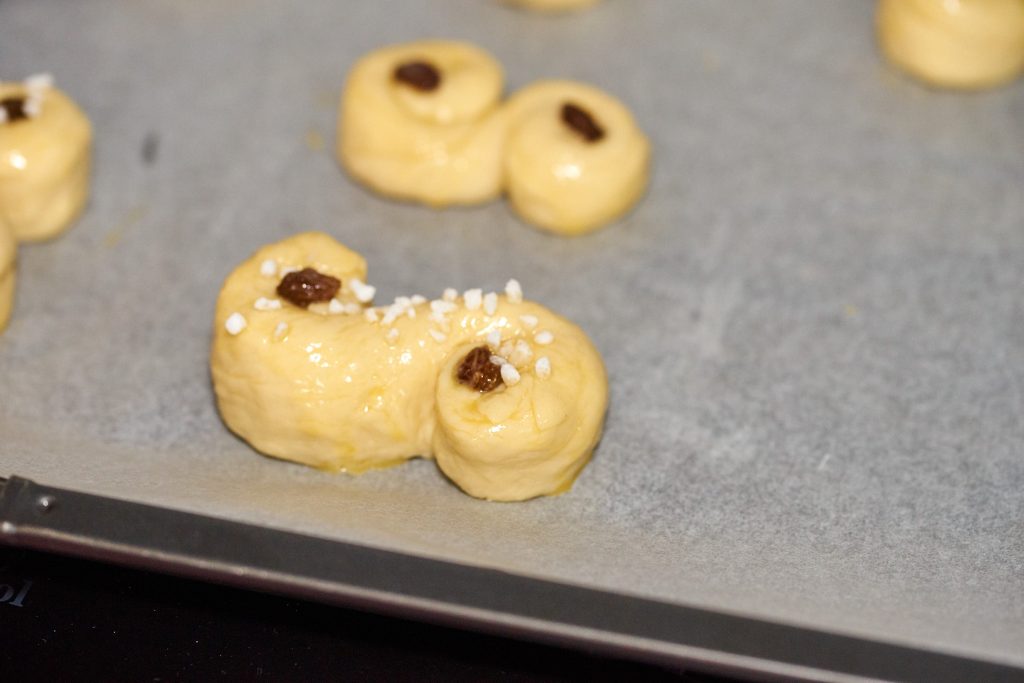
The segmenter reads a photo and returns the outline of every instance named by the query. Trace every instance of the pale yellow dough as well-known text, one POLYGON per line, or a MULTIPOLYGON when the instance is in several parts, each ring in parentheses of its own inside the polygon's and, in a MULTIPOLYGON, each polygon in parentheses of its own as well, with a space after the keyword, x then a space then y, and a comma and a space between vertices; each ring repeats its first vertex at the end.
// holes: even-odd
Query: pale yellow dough
POLYGON ((496 115, 503 87, 503 71, 497 61, 484 50, 469 44, 451 41, 422 41, 382 48, 363 57, 350 71, 340 105, 337 150, 339 161, 352 176, 382 194, 436 206, 481 203, 499 196, 501 189, 500 155, 503 143, 503 126, 496 115), (428 62, 438 69, 442 77, 436 90, 422 92, 394 78, 396 67, 415 61, 428 62))
MULTIPOLYGON (((6 222, 19 242, 49 239, 68 227, 80 214, 87 200, 90 174, 92 133, 89 121, 75 103, 58 89, 51 87, 44 91, 38 116, 13 122, 0 123, 0 221, 6 222)), ((0 98, 27 96, 26 86, 21 83, 0 83, 0 98)))
POLYGON ((507 192, 514 209, 528 222, 547 230, 569 236, 590 232, 620 217, 644 195, 649 175, 650 143, 627 108, 617 99, 591 86, 567 80, 542 81, 521 90, 501 105, 502 75, 498 62, 477 47, 451 41, 426 41, 376 50, 359 61, 352 70, 342 96, 338 125, 337 152, 340 163, 354 178, 382 194, 435 206, 482 203, 507 192), (397 67, 417 60, 435 65, 441 75, 439 88, 422 92, 393 78, 397 67), (588 141, 567 125, 560 114, 565 103, 584 108, 606 134, 600 140, 588 141))
POLYGON ((943 87, 973 89, 995 86, 1013 79, 1024 70, 1024 0, 880 0, 876 17, 879 42, 883 52, 892 62, 926 82, 943 87))
POLYGON ((547 12, 555 12, 582 9, 596 4, 597 0, 504 0, 510 4, 528 9, 547 12))
POLYGON ((396 464, 414 457, 434 457, 447 476, 471 496, 508 502, 567 491, 589 458, 599 438, 607 405, 607 377, 599 354, 580 328, 536 303, 497 296, 471 310, 465 297, 373 309, 356 308, 353 277, 365 282, 366 268, 363 258, 321 233, 304 233, 263 248, 229 275, 217 301, 210 369, 221 414, 229 428, 265 454, 326 469, 355 473, 396 464), (485 344, 494 329, 501 335, 495 354, 505 353, 517 370, 520 380, 484 394, 456 381, 454 371, 469 350, 485 344), (326 304, 313 304, 308 311, 276 297, 280 269, 309 267, 342 280, 338 309, 348 305, 352 312, 331 314, 326 304), (228 332, 226 323, 236 314, 245 320, 244 329, 228 332), (281 308, 255 310, 259 298, 281 301, 281 308), (511 351, 517 341, 530 348, 530 356, 511 351), (541 356, 548 359, 550 374, 536 368, 541 356), (263 274, 268 261, 275 263, 277 275, 263 274), (388 311, 402 310, 395 320, 388 319, 388 311))
POLYGON ((9 228, 0 220, 0 331, 4 330, 9 320, 13 304, 16 274, 16 242, 9 228))
POLYGON ((650 144, 626 107, 616 99, 598 89, 572 81, 553 80, 537 82, 517 92, 506 105, 511 123, 505 156, 506 191, 514 208, 528 222, 552 232, 573 235, 591 231, 619 217, 631 208, 645 192, 649 176, 650 144), (590 142, 566 125, 561 116, 562 107, 569 102, 587 111, 604 132, 602 139, 590 142))

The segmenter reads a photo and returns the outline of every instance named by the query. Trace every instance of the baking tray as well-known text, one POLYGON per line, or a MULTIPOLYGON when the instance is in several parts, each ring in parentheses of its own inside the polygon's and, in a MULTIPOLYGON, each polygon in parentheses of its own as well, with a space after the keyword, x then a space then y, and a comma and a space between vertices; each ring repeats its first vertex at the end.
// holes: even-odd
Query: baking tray
POLYGON ((0 63, 7 78, 51 70, 94 120, 97 141, 93 200, 81 223, 56 242, 22 247, 15 317, 0 341, 0 470, 16 478, 3 490, 3 539, 384 609, 410 603, 422 615, 711 665, 789 674, 906 678, 1007 677, 1024 673, 1024 152, 1024 86, 968 95, 930 91, 889 70, 875 55, 871 2, 610 0, 585 13, 551 18, 517 12, 490 0, 274 3, 88 0, 72 3, 1 0, 0 63), (613 391, 606 436, 571 493, 523 504, 481 503, 458 492, 425 460, 354 478, 261 458, 227 432, 216 415, 207 370, 212 310, 222 278, 258 246, 308 228, 324 230, 366 255, 380 298, 478 286, 494 289, 516 276, 531 297, 579 322, 605 356, 613 391), (512 89, 544 76, 577 78, 603 86, 630 104, 654 143, 655 165, 649 196, 622 222, 583 239, 561 239, 529 229, 503 203, 441 212, 380 199, 346 180, 331 157, 337 97, 347 69, 359 55, 382 44, 430 36, 472 39, 500 57, 512 89), (40 495, 61 502, 39 515, 40 495))

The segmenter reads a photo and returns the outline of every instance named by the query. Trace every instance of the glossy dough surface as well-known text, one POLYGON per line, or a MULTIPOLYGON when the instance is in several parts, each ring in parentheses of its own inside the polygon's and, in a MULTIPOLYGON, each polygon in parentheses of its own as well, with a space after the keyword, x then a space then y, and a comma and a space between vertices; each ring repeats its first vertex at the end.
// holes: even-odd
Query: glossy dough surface
POLYGON ((969 89, 989 87, 1012 80, 1024 70, 1024 0, 880 0, 877 13, 877 28, 880 47, 889 60, 922 80, 938 86, 969 89))
POLYGON ((550 231, 566 234, 579 234, 618 218, 638 201, 648 185, 650 144, 622 102, 597 89, 574 81, 552 80, 537 82, 519 91, 508 101, 510 128, 505 159, 506 189, 514 208, 528 222, 550 231), (603 134, 599 140, 589 141, 562 120, 562 108, 568 103, 587 111, 603 134))
MULTIPOLYGON (((50 87, 44 91, 38 115, 32 118, 0 124, 0 220, 5 221, 19 241, 45 240, 53 237, 69 226, 80 215, 88 196, 91 159, 92 127, 85 115, 72 100, 56 88, 50 87)), ((26 86, 21 83, 0 83, 0 99, 27 96, 26 86)))
POLYGON ((384 195, 436 205, 481 203, 499 196, 501 189, 500 165, 503 131, 496 113, 503 88, 503 72, 497 61, 483 50, 469 44, 451 41, 423 41, 382 48, 363 57, 350 71, 340 105, 337 152, 340 163, 352 176, 384 195), (425 61, 437 67, 441 74, 440 84, 434 90, 422 91, 394 78, 399 65, 425 61))
POLYGON ((589 458, 599 438, 607 405, 607 378, 599 354, 578 326, 539 305, 510 295, 480 297, 480 291, 423 302, 405 300, 388 307, 372 308, 358 303, 356 279, 365 281, 366 267, 362 258, 322 233, 304 233, 261 249, 228 277, 218 298, 210 368, 221 415, 229 428, 265 454, 326 469, 356 472, 393 465, 413 457, 434 457, 447 476, 471 496, 508 502, 566 491, 589 458), (279 309, 255 310, 258 299, 275 300, 279 275, 265 275, 268 261, 280 270, 310 267, 343 281, 332 314, 326 304, 314 304, 307 310, 281 300, 279 309), (455 371, 470 350, 492 342, 493 353, 507 356, 518 380, 482 393, 456 380, 455 371), (245 318, 245 329, 228 331, 229 321, 236 314, 245 318))

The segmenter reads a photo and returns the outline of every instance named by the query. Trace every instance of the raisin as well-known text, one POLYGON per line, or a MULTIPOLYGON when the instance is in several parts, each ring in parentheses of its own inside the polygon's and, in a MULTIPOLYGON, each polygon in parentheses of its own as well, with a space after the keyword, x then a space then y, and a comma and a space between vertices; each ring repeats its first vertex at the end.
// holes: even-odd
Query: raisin
POLYGON ((580 135, 588 142, 593 143, 600 140, 604 137, 605 132, 594 119, 591 114, 581 107, 572 103, 566 103, 562 105, 561 114, 561 119, 569 128, 580 135))
POLYGON ((439 87, 441 80, 441 75, 437 68, 428 62, 420 61, 412 61, 401 64, 395 69, 394 78, 398 81, 418 90, 426 92, 432 91, 439 87))
POLYGON ((467 385, 471 388, 482 393, 488 392, 493 390, 503 383, 500 366, 491 362, 491 352, 488 346, 480 346, 469 352, 457 369, 456 376, 459 382, 467 385))
POLYGON ((298 306, 305 308, 312 303, 328 301, 336 295, 341 286, 341 281, 331 276, 322 274, 315 270, 307 267, 301 270, 289 273, 283 277, 276 290, 279 296, 298 306))
POLYGON ((28 114, 25 110, 26 99, 21 97, 7 97, 0 100, 0 107, 6 112, 6 120, 11 123, 28 118, 28 114))

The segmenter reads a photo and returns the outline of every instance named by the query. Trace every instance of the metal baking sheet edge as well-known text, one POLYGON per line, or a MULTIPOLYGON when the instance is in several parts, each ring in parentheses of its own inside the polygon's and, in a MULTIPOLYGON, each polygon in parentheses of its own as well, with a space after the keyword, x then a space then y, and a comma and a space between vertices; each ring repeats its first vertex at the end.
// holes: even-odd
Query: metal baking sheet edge
POLYGON ((795 680, 1002 681, 1024 677, 1024 670, 996 663, 612 593, 398 553, 50 487, 16 476, 0 480, 0 543, 80 557, 419 620, 576 648, 582 647, 642 661, 676 665, 708 672, 795 680))

